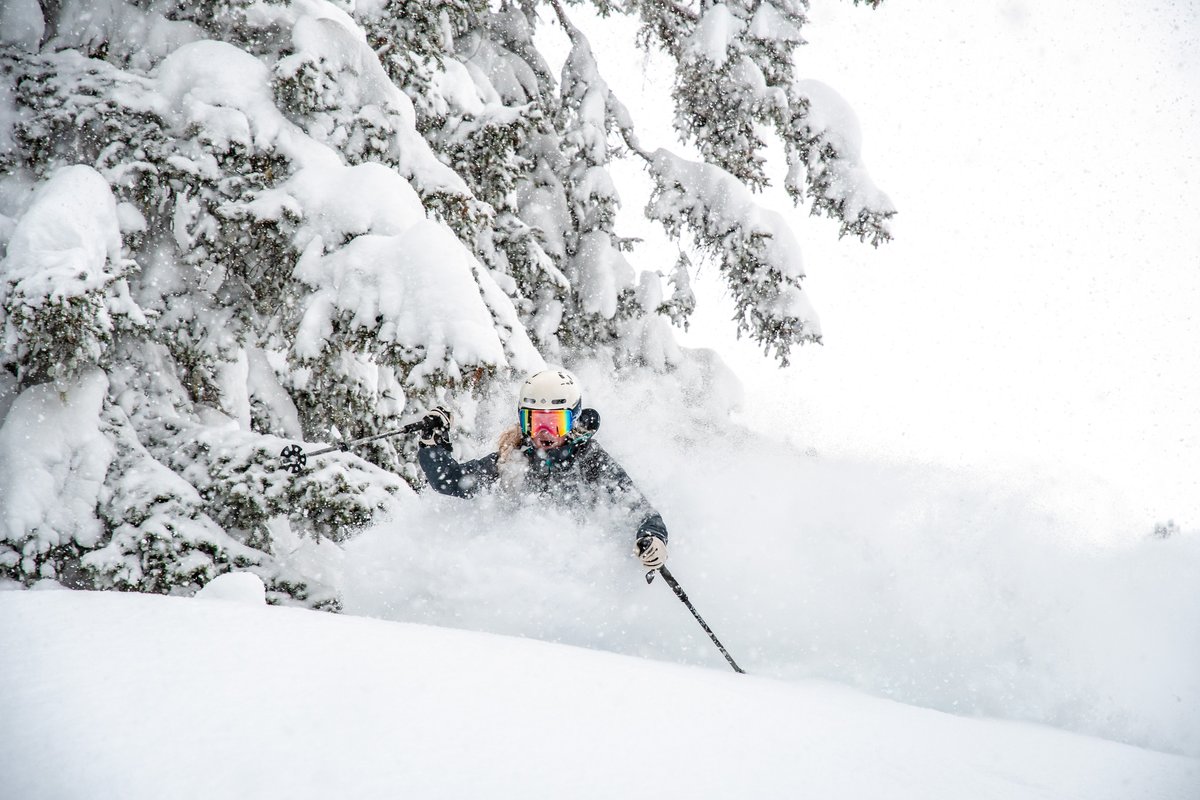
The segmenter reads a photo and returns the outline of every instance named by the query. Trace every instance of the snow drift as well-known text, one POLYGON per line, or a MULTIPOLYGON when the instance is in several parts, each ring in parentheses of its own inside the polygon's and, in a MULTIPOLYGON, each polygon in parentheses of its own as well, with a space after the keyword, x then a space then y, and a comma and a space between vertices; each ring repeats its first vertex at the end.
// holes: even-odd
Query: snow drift
POLYGON ((796 684, 646 661, 528 641, 253 604, 251 587, 233 585, 212 600, 91 592, 0 592, 0 683, 3 794, 23 798, 357 797, 695 797, 782 797, 997 798, 1057 797, 1185 800, 1200 787, 1198 762, 1034 726, 965 719, 879 700, 815 680, 796 684))

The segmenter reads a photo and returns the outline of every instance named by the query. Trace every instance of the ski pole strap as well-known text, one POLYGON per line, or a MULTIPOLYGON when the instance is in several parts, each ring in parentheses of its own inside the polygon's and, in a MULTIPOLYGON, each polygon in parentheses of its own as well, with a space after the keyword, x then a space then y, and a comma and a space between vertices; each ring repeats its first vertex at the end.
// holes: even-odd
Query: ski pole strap
POLYGON ((664 565, 658 569, 663 578, 696 619, 730 665, 738 674, 746 674, 744 670, 737 664, 693 605, 680 585, 664 565))

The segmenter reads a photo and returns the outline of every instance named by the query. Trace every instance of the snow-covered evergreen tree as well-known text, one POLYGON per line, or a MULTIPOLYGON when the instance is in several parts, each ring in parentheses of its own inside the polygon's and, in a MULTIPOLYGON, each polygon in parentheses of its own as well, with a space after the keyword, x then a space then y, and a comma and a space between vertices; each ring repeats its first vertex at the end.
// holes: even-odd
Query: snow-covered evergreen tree
POLYGON ((75 586, 188 593, 229 568, 249 569, 263 577, 276 600, 336 608, 337 599, 289 564, 303 541, 342 538, 413 496, 411 444, 384 437, 354 454, 334 454, 297 476, 281 468, 277 453, 289 441, 334 441, 388 431, 407 412, 448 401, 471 419, 474 398, 545 362, 591 358, 670 371, 683 357, 670 332, 692 312, 691 256, 715 260, 737 302, 736 326, 786 363, 791 346, 821 337, 804 290, 799 249, 784 219, 758 205, 753 193, 770 183, 762 136, 774 130, 788 157, 783 183, 798 203, 839 220, 842 232, 879 244, 893 210, 860 165, 854 116, 828 87, 795 77, 792 63, 805 19, 803 0, 596 2, 601 12, 638 15, 645 46, 664 48, 677 61, 676 128, 700 159, 640 147, 635 122, 601 73, 586 37, 561 2, 250 0, 177 0, 41 3, 16 0, 4 7, 0 51, 0 321, 4 336, 0 362, 0 577, 28 584, 47 577, 75 586), (682 244, 674 267, 639 263, 635 243, 619 232, 612 161, 638 158, 655 182, 645 212, 682 244), (536 48, 538 25, 561 25, 572 47, 558 75, 536 48))

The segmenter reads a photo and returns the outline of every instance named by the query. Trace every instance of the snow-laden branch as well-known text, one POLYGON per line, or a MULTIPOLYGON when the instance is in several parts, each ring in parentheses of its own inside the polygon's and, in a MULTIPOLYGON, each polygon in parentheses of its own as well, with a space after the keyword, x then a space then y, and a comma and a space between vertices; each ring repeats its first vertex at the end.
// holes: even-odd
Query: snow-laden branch
POLYGON ((875 184, 861 161, 861 136, 858 121, 849 105, 831 88, 816 80, 797 81, 789 99, 785 141, 789 166, 786 184, 787 191, 799 202, 807 196, 812 199, 812 214, 822 214, 841 221, 841 235, 853 235, 876 246, 891 239, 889 220, 897 212, 890 200, 875 184))
POLYGON ((819 321, 799 283, 804 275, 799 246, 782 216, 757 205, 748 189, 735 177, 713 165, 686 160, 660 149, 653 154, 650 168, 656 187, 646 215, 659 221, 673 237, 687 229, 698 247, 717 261, 735 302, 735 320, 739 334, 747 334, 767 352, 773 351, 783 366, 788 364, 791 346, 805 342, 820 342, 819 321))
POLYGON ((47 380, 72 380, 83 370, 100 363, 110 345, 119 318, 135 325, 146 323, 142 310, 130 296, 126 276, 136 270, 136 264, 123 256, 116 201, 106 180, 91 167, 80 165, 61 168, 38 189, 16 226, 0 266, 0 321, 3 325, 4 360, 14 365, 21 382, 35 383, 47 380))
POLYGON ((689 17, 667 1, 646 0, 634 3, 642 19, 645 33, 660 41, 678 62, 673 96, 676 105, 675 126, 681 137, 698 148, 705 161, 725 170, 757 192, 772 183, 767 170, 765 131, 773 128, 785 147, 789 168, 784 184, 795 203, 811 202, 811 213, 829 216, 841 222, 841 236, 849 234, 876 245, 891 239, 888 221, 897 211, 888 198, 875 185, 862 162, 857 121, 848 105, 829 88, 814 81, 798 80, 794 74, 794 55, 803 40, 807 4, 798 0, 775 0, 702 4, 700 11, 689 17))

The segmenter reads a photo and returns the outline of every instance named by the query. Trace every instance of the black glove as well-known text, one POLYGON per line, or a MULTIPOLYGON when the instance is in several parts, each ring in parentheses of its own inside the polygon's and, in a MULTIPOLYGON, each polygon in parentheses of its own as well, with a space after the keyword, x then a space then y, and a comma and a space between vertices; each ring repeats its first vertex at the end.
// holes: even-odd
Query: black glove
POLYGON ((451 413, 443 407, 439 406, 430 410, 419 422, 420 428, 419 444, 424 447, 433 446, 449 446, 450 437, 450 431, 452 420, 451 413))

